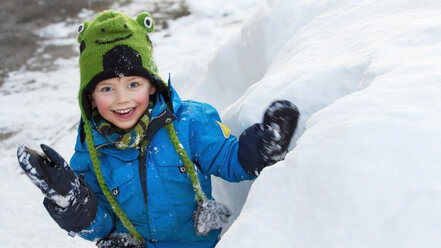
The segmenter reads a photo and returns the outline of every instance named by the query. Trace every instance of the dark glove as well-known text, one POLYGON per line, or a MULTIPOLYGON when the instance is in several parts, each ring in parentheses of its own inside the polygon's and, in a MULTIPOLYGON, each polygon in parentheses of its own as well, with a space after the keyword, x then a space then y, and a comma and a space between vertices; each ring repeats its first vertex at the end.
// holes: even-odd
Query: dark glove
POLYGON ((96 196, 84 180, 76 175, 64 159, 55 151, 42 143, 41 148, 45 154, 40 154, 33 150, 28 148, 23 145, 19 146, 17 153, 19 164, 25 173, 38 188, 45 194, 44 205, 51 216, 57 223, 62 228, 67 231, 78 232, 88 227, 95 217, 97 210, 97 201, 96 196))
POLYGON ((265 112, 262 123, 257 123, 246 129, 241 135, 239 139, 239 147, 238 152, 239 162, 248 174, 253 175, 258 175, 264 167, 271 165, 285 158, 289 144, 296 128, 299 116, 298 108, 291 102, 284 100, 280 100, 272 103, 265 112))
POLYGON ((99 248, 146 248, 144 241, 138 242, 129 234, 125 233, 113 233, 109 235, 109 236, 98 242, 97 242, 96 246, 99 248))

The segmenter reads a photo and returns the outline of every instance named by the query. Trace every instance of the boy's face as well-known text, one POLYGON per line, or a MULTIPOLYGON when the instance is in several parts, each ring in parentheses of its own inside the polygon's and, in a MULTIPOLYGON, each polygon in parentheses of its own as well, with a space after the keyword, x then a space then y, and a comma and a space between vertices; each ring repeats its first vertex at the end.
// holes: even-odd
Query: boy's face
POLYGON ((148 79, 138 76, 128 76, 123 78, 118 77, 105 80, 98 83, 91 95, 91 99, 92 107, 96 107, 102 117, 121 129, 128 130, 134 127, 145 112, 147 110, 149 102, 149 95, 156 93, 156 88, 152 85, 148 79))

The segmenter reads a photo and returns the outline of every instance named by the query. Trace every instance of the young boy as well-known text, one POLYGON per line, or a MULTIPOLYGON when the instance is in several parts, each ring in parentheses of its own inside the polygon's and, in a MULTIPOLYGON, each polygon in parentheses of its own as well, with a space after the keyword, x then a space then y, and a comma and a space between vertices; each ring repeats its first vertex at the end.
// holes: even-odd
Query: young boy
POLYGON ((148 35, 154 28, 153 20, 148 13, 140 13, 135 20, 118 11, 104 11, 91 22, 86 21, 79 28, 81 82, 79 92, 79 100, 82 116, 79 127, 75 152, 69 166, 60 155, 48 146, 42 145, 43 155, 23 146, 18 149, 19 163, 25 172, 45 195, 44 205, 57 224, 71 235, 77 233, 85 239, 98 241, 98 247, 214 247, 218 240, 222 225, 231 214, 226 207, 214 201, 212 196, 210 175, 218 176, 230 182, 254 179, 263 168, 283 159, 297 124, 299 113, 296 107, 288 101, 275 101, 265 113, 263 123, 257 123, 244 131, 239 140, 230 134, 228 128, 221 122, 216 110, 208 104, 192 101, 182 101, 170 84, 162 80, 157 73, 157 68, 152 56, 152 44, 148 35))

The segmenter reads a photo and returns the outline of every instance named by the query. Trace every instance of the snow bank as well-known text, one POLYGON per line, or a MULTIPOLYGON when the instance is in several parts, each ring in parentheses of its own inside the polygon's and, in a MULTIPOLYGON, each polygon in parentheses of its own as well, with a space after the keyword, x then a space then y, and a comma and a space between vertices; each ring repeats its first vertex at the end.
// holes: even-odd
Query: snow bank
MULTIPOLYGON (((243 56, 241 63, 268 65, 263 77, 244 92, 242 96, 224 111, 224 119, 237 133, 252 123, 259 121, 265 108, 274 99, 289 99, 298 105, 302 114, 300 126, 286 160, 264 170, 252 187, 244 207, 239 217, 223 237, 217 247, 441 247, 441 154, 438 147, 441 141, 441 74, 439 67, 441 48, 441 4, 437 1, 416 2, 411 1, 270 1, 252 20, 233 44, 227 46, 238 48, 258 39, 272 40, 263 47, 261 61, 255 62, 253 56, 243 56), (253 29, 262 23, 271 23, 271 29, 253 29)), ((222 70, 212 74, 226 73, 222 70)))

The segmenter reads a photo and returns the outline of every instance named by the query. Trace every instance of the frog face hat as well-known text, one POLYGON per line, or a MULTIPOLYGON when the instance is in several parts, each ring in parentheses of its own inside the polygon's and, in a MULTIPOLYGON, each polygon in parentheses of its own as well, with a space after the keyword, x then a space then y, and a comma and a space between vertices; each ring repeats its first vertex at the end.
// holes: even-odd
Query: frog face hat
POLYGON ((141 76, 149 79, 152 84, 156 86, 158 93, 163 95, 164 99, 168 102, 168 85, 159 76, 156 64, 152 56, 153 52, 152 42, 150 40, 148 34, 154 31, 154 22, 150 14, 145 12, 140 14, 134 20, 123 13, 112 10, 107 10, 99 14, 92 22, 86 21, 81 24, 78 29, 78 41, 80 44, 80 52, 79 63, 81 79, 79 93, 79 101, 82 112, 83 119, 90 120, 92 113, 92 108, 88 97, 93 91, 98 82, 103 80, 116 77, 133 76, 141 76))

